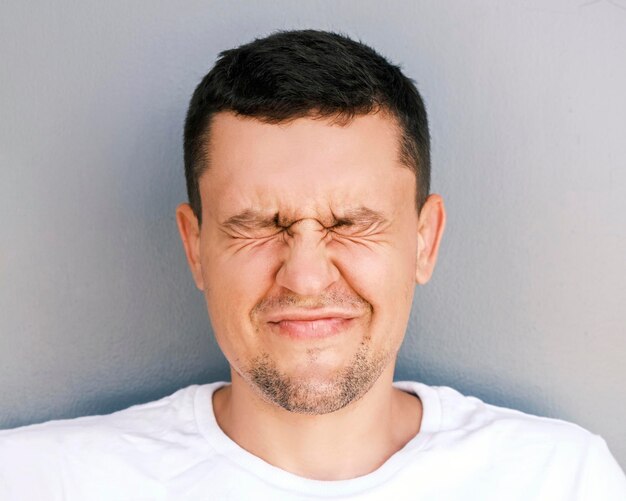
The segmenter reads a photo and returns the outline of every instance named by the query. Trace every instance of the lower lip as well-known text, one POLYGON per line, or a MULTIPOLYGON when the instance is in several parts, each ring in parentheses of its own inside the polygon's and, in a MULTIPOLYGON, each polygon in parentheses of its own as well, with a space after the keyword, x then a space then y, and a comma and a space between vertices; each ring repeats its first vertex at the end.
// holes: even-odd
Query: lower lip
POLYGON ((270 325, 281 334, 297 339, 318 339, 339 334, 345 331, 353 319, 339 318, 326 318, 314 320, 285 320, 278 322, 270 322, 270 325))

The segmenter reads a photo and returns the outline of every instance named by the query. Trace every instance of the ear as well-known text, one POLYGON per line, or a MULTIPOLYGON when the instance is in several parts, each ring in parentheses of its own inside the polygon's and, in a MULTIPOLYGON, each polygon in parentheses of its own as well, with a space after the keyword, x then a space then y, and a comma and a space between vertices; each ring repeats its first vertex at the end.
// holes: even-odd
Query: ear
POLYGON ((442 197, 436 194, 431 194, 425 202, 420 212, 418 226, 418 248, 416 274, 416 282, 421 285, 426 284, 431 278, 437 258, 441 238, 445 229, 446 217, 444 205, 442 197))
POLYGON ((178 228, 192 275, 198 289, 204 291, 204 282, 202 274, 200 255, 200 228, 196 217, 188 203, 183 203, 178 206, 176 210, 176 219, 178 228))

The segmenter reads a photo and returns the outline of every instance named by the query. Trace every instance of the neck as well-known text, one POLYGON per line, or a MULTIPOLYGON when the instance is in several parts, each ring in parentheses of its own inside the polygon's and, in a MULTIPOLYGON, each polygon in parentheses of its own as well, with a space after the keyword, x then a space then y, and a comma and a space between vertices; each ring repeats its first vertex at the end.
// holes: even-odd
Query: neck
POLYGON ((392 365, 378 379, 372 388, 361 398, 338 411, 322 415, 305 415, 287 411, 260 398, 236 372, 232 371, 232 384, 215 392, 213 402, 215 415, 219 426, 232 440, 254 455, 275 466, 303 477, 320 480, 340 480, 358 477, 374 471, 418 433, 422 415, 421 402, 414 396, 392 387, 393 369, 392 365))

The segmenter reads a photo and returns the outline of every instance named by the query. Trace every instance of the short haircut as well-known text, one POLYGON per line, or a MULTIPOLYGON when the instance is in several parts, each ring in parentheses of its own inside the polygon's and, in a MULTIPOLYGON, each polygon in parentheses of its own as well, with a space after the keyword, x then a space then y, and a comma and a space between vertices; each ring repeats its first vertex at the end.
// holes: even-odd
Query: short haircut
POLYGON ((416 205, 418 214, 428 195, 430 187, 430 141, 427 116, 423 101, 412 80, 405 76, 399 67, 391 63, 368 46, 337 33, 314 30, 295 30, 278 32, 232 49, 221 52, 214 66, 196 88, 190 101, 184 128, 184 154, 185 172, 189 202, 196 217, 201 225, 201 200, 199 190, 199 178, 211 162, 208 153, 211 119, 218 112, 229 111, 242 116, 253 117, 267 123, 282 123, 303 117, 331 117, 345 125, 355 116, 382 111, 390 113, 396 120, 400 133, 400 161, 415 172, 417 184, 416 205))

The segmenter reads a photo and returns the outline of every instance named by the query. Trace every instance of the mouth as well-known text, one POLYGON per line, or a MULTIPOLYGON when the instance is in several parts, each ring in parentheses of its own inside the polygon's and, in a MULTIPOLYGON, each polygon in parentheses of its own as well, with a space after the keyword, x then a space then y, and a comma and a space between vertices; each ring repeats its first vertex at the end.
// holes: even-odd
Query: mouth
POLYGON ((306 312, 283 315, 267 321, 273 332, 295 339, 318 339, 332 336, 340 334, 346 331, 352 324, 355 320, 356 314, 338 313, 315 314, 311 312, 307 313, 306 312))

